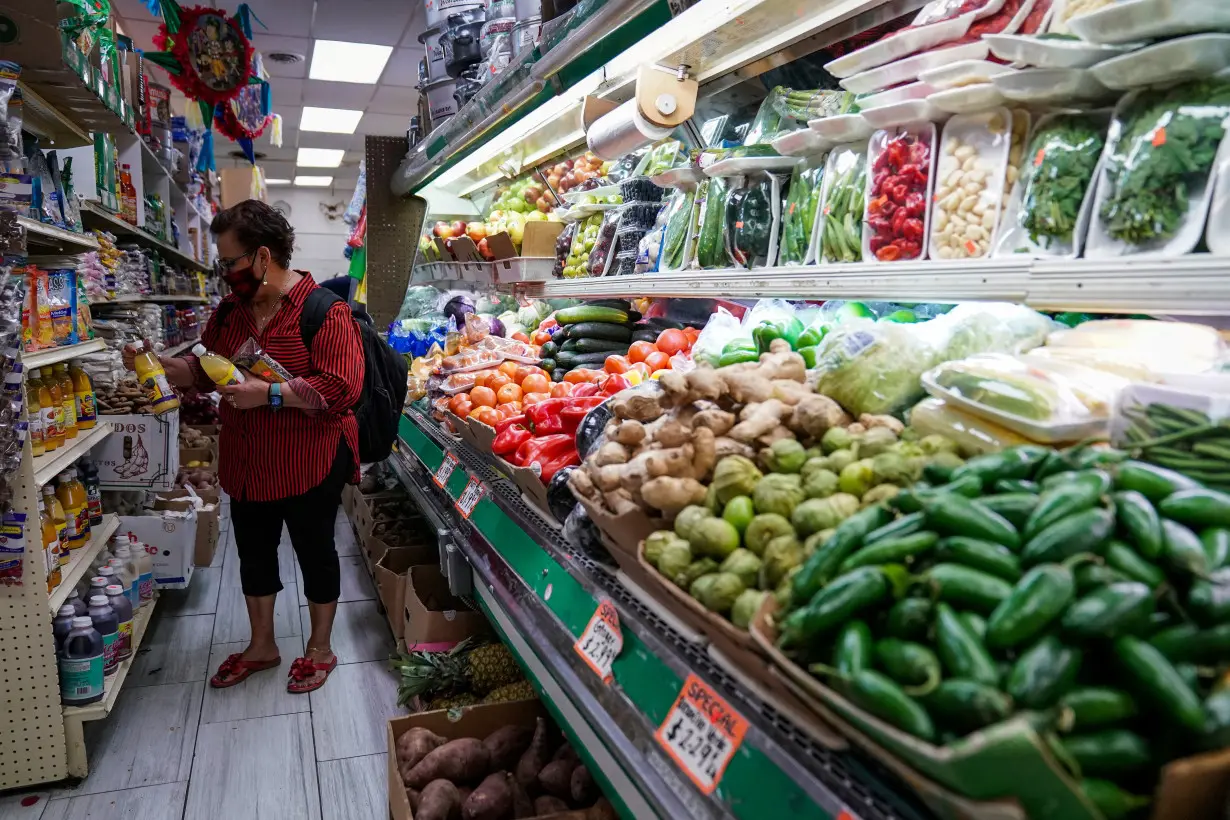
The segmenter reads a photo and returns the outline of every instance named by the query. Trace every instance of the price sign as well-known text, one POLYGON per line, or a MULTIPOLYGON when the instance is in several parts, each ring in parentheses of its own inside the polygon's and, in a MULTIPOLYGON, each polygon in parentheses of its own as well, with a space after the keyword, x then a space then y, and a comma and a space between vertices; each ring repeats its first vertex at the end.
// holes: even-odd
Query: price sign
POLYGON ((613 662, 622 651, 623 643, 617 610, 609 600, 603 600, 589 622, 586 628, 576 642, 574 648, 596 674, 605 681, 609 682, 612 678, 611 669, 613 662))
POLYGON ((446 452, 442 461, 439 467, 433 476, 433 480, 439 488, 445 487, 453 471, 459 462, 455 456, 450 452, 446 452))
POLYGON ((486 491, 485 487, 476 477, 471 477, 469 481, 455 505, 458 510, 464 517, 468 519, 486 491))
POLYGON ((657 740, 700 790, 706 794, 712 793, 720 781, 725 769, 740 745, 748 727, 747 722, 707 685, 694 675, 690 674, 673 706, 656 734, 657 740))

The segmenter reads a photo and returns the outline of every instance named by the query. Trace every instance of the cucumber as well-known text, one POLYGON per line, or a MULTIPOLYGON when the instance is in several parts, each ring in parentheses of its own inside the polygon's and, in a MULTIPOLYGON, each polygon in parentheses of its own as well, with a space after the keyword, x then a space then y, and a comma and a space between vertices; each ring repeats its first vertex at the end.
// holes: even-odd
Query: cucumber
POLYGON ((631 302, 623 299, 613 298, 611 299, 592 300, 584 303, 581 307, 599 307, 610 308, 629 312, 632 308, 631 302))
POLYGON ((555 354, 559 352, 560 346, 553 341, 549 341, 540 346, 540 356, 544 359, 549 359, 553 358, 555 354))
POLYGON ((644 341, 654 344, 662 331, 650 328, 634 331, 631 338, 631 342, 644 341))
POLYGON ((581 322, 568 327, 569 339, 580 339, 585 338, 605 340, 628 343, 633 334, 633 329, 628 325, 603 322, 581 322))
POLYGON ((683 329, 684 324, 680 322, 662 317, 655 317, 644 320, 647 324, 659 330, 672 329, 683 329))
POLYGON ((557 363, 555 359, 551 358, 545 358, 540 361, 539 366, 549 374, 551 374, 555 372, 557 368, 557 363))
POLYGON ((555 315, 556 321, 561 325, 570 325, 591 322, 597 322, 619 324, 627 324, 630 320, 628 311, 607 307, 597 307, 584 305, 558 310, 555 315))
POLYGON ((629 349, 629 343, 625 341, 615 341, 586 337, 568 341, 565 347, 579 354, 595 353, 602 352, 610 354, 616 353, 625 355, 629 349))
POLYGON ((604 352, 578 353, 570 351, 562 351, 555 357, 559 368, 570 370, 578 368, 601 368, 610 353, 604 352))

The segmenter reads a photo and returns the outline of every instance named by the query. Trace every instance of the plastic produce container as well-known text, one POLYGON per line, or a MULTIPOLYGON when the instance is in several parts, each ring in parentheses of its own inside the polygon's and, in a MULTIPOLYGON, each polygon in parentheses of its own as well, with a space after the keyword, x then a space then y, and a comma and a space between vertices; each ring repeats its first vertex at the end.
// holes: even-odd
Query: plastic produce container
POLYGON ((895 129, 876 131, 869 140, 863 237, 863 261, 887 263, 923 259, 929 232, 929 213, 933 190, 936 129, 933 123, 913 123, 895 129), (904 208, 908 214, 905 218, 896 217, 897 208, 904 208), (893 185, 888 184, 893 177, 903 180, 893 185))
POLYGON ((937 161, 931 209, 928 256, 933 259, 971 259, 989 256, 1001 206, 1012 131, 1012 114, 1008 109, 999 108, 988 112, 954 117, 945 125, 937 161))

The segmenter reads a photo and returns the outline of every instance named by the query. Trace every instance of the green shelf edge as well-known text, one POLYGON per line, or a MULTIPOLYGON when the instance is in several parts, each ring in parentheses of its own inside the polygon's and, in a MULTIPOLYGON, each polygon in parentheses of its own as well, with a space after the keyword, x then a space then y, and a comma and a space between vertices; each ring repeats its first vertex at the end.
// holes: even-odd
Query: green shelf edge
MULTIPOLYGON (((583 632, 599 602, 528 534, 510 520, 488 494, 482 498, 469 518, 488 543, 500 545, 499 552, 512 569, 576 637, 583 632), (550 598, 544 595, 549 586, 550 598)), ((777 820, 788 815, 827 820, 834 817, 752 744, 745 739, 730 762, 714 793, 741 820, 777 820)), ((624 631, 624 649, 614 663, 611 672, 621 689, 653 727, 663 723, 684 682, 667 664, 649 650, 632 631, 624 631)), ((399 430, 402 442, 433 475, 444 458, 444 453, 409 417, 402 416, 399 430)), ((444 489, 455 502, 471 479, 463 463, 458 463, 444 489)))

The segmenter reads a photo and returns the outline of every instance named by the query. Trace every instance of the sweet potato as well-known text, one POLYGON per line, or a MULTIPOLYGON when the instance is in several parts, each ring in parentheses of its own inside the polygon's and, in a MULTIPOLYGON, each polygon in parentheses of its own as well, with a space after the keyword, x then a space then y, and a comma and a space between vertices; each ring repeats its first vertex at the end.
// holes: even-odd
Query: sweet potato
POLYGON ((513 814, 514 820, 521 820, 521 818, 531 818, 535 816, 535 813, 532 800, 527 792, 517 781, 512 775, 507 775, 507 782, 512 792, 513 800, 513 814))
POLYGON ((574 803, 578 805, 588 804, 600 795, 599 791, 589 770, 582 764, 578 764, 572 771, 570 781, 570 795, 574 803))
POLYGON ((552 758, 552 762, 560 760, 567 760, 571 762, 575 765, 580 760, 577 754, 569 742, 564 742, 556 751, 552 758))
POLYGON ((470 795, 462 806, 462 820, 502 820, 513 810, 513 794, 509 782, 509 773, 501 771, 487 776, 478 787, 470 795))
POLYGON ((412 812, 417 813, 421 794, 419 790, 407 788, 405 790, 406 797, 412 812))
POLYGON ((557 797, 550 795, 542 795, 535 799, 534 804, 533 803, 536 816, 541 816, 565 812, 569 811, 569 806, 565 801, 557 797))
POLYGON ((482 741, 489 754, 491 770, 511 770, 516 764, 522 754, 528 746, 533 736, 533 730, 528 726, 509 725, 493 731, 482 741))
POLYGON ((543 791, 561 798, 567 798, 570 793, 570 780, 573 769, 578 765, 571 761, 565 759, 553 761, 544 766, 538 776, 538 781, 543 791))
POLYGON ((516 768, 516 778, 523 788, 529 790, 536 787, 538 775, 549 759, 551 752, 549 745, 549 731, 547 722, 544 718, 538 717, 532 741, 521 757, 516 768))
POLYGON ((422 727, 413 727, 399 737, 396 744, 396 753, 399 764, 407 771, 411 769, 429 753, 445 743, 446 739, 422 727))
POLYGON ((607 798, 601 796, 595 804, 586 811, 586 820, 618 820, 618 815, 607 798))
POLYGON ((415 820, 455 820, 461 804, 457 787, 447 779, 436 779, 427 784, 423 789, 419 797, 417 808, 413 808, 415 820))
POLYGON ((443 778, 458 783, 469 783, 478 781, 490 770, 489 754, 482 742, 476 738, 460 738, 448 742, 430 752, 415 766, 407 773, 406 784, 413 788, 422 788, 432 781, 443 778))

